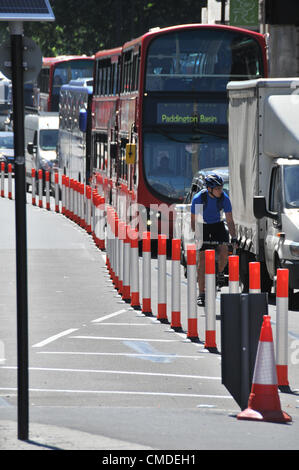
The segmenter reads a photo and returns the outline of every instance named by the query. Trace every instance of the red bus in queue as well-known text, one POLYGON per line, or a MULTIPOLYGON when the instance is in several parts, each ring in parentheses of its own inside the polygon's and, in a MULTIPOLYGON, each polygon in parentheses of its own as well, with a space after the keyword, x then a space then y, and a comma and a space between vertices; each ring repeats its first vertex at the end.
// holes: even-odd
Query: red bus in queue
MULTIPOLYGON (((238 28, 220 25, 189 24, 161 29, 157 28, 136 39, 124 44, 122 48, 99 52, 95 56, 92 138, 92 174, 95 181, 104 185, 106 201, 121 209, 121 215, 128 222, 132 215, 127 211, 132 201, 140 205, 139 216, 143 214, 144 224, 154 233, 160 232, 165 207, 166 225, 170 219, 169 236, 172 234, 172 212, 166 209, 182 202, 191 185, 192 177, 199 169, 228 167, 228 123, 227 119, 228 103, 226 88, 228 81, 252 79, 267 76, 266 45, 263 35, 238 28), (121 195, 125 205, 119 203, 121 195)), ((168 233, 163 225, 163 233, 168 233)))
POLYGON ((71 80, 79 78, 87 78, 93 76, 94 58, 83 55, 84 56, 68 56, 46 57, 43 58, 42 68, 38 76, 35 92, 35 105, 40 111, 58 112, 59 108, 59 98, 61 86, 70 82, 71 80))

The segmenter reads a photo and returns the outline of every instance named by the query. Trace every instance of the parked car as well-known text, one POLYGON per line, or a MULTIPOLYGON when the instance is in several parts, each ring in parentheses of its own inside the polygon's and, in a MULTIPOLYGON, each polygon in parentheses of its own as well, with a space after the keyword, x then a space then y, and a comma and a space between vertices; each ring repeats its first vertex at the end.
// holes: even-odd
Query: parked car
POLYGON ((181 263, 184 267, 185 273, 186 276, 187 256, 187 245, 195 243, 194 233, 191 229, 191 203, 194 195, 206 187, 205 184, 205 177, 209 174, 216 173, 222 177, 224 182, 224 191, 229 195, 229 176, 227 167, 220 167, 218 168, 209 168, 198 171, 194 176, 192 180, 191 186, 182 204, 177 204, 175 209, 176 213, 175 232, 174 236, 181 239, 181 263))
POLYGON ((4 132, 0 132, 0 163, 3 162, 5 163, 5 172, 9 171, 8 170, 8 164, 11 163, 12 165, 12 169, 14 172, 14 136, 13 132, 9 131, 2 131, 4 132))

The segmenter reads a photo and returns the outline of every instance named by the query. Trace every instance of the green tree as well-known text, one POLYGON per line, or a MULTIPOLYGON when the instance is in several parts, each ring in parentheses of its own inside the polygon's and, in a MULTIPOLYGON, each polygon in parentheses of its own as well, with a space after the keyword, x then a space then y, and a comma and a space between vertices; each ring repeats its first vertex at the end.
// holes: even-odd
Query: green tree
POLYGON ((173 0, 148 1, 140 0, 105 0, 100 2, 96 0, 49 0, 55 16, 55 22, 32 22, 24 23, 24 31, 26 36, 31 37, 38 43, 44 56, 50 56, 76 54, 82 54, 91 55, 101 49, 116 47, 127 41, 143 34, 150 28, 158 26, 163 27, 179 24, 190 23, 197 23, 201 21, 201 8, 206 4, 206 0, 181 0, 181 2, 173 2, 173 0))

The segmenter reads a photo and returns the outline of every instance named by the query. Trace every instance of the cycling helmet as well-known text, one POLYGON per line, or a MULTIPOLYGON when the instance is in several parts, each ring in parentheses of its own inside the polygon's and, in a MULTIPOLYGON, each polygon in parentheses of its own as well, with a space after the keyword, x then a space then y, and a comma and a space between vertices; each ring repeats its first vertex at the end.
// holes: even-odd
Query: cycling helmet
POLYGON ((207 187, 214 188, 218 186, 223 186, 223 181, 222 177, 214 173, 210 174, 205 177, 205 182, 207 187))

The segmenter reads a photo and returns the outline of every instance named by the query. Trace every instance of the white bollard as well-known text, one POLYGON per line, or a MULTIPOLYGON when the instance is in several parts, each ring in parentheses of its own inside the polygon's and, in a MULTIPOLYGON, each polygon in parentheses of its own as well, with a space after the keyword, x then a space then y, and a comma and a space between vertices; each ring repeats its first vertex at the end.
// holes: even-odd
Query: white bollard
POLYGON ((59 173, 57 172, 56 171, 54 176, 55 190, 55 212, 59 213, 59 173))
POLYGON ((1 162, 1 197, 5 197, 4 183, 5 179, 5 162, 1 162))
POLYGON ((193 341, 198 341, 197 315, 197 277, 196 254, 196 244, 192 244, 187 246, 187 305, 188 325, 187 338, 193 341))
POLYGON ((158 258, 157 262, 158 266, 158 301, 157 318, 160 322, 164 323, 168 323, 167 312, 167 294, 166 271, 166 265, 167 243, 167 237, 163 234, 158 234, 158 258))
POLYGON ((66 177, 63 173, 61 180, 61 213, 64 215, 66 215, 66 177))
POLYGON ((131 306, 135 309, 140 310, 139 283, 139 259, 138 236, 138 231, 132 228, 129 233, 130 233, 131 256, 130 269, 130 282, 131 302, 131 306))
POLYGON ((288 315, 289 273, 289 269, 277 269, 276 305, 276 363, 278 386, 289 386, 288 377, 288 315))
POLYGON ((50 210, 50 175, 49 171, 46 171, 45 173, 45 177, 46 195, 46 209, 49 210, 50 210))
POLYGON ((11 199, 12 199, 12 166, 10 162, 8 165, 8 198, 11 199))
POLYGON ((118 286, 118 291, 121 296, 123 292, 123 286, 124 256, 124 250, 125 226, 124 222, 120 219, 118 226, 118 259, 119 263, 118 278, 119 281, 118 286))
POLYGON ((43 206, 43 172, 40 168, 40 170, 38 170, 38 185, 39 203, 39 207, 42 208, 43 206))
POLYGON ((180 275, 181 267, 180 269, 181 246, 181 239, 172 239, 172 268, 171 291, 171 328, 176 331, 182 331, 181 318, 181 279, 180 275))
POLYGON ((143 232, 142 249, 143 249, 142 276, 142 312, 146 315, 152 316, 151 301, 151 236, 150 232, 143 232))
POLYGON ((124 249, 123 258, 123 282, 122 299, 126 302, 130 302, 130 264, 131 260, 130 259, 130 252, 131 250, 129 234, 129 228, 127 224, 124 224, 125 236, 125 238, 123 244, 123 251, 124 249))
POLYGON ((32 168, 31 174, 32 178, 32 205, 36 206, 36 172, 35 168, 32 168))
POLYGON ((86 186, 86 219, 85 217, 86 223, 86 230, 90 235, 91 231, 91 188, 90 186, 86 186))
POLYGON ((205 348, 216 348, 216 297, 215 264, 215 250, 206 250, 205 253, 205 312, 206 319, 205 338, 205 348))

